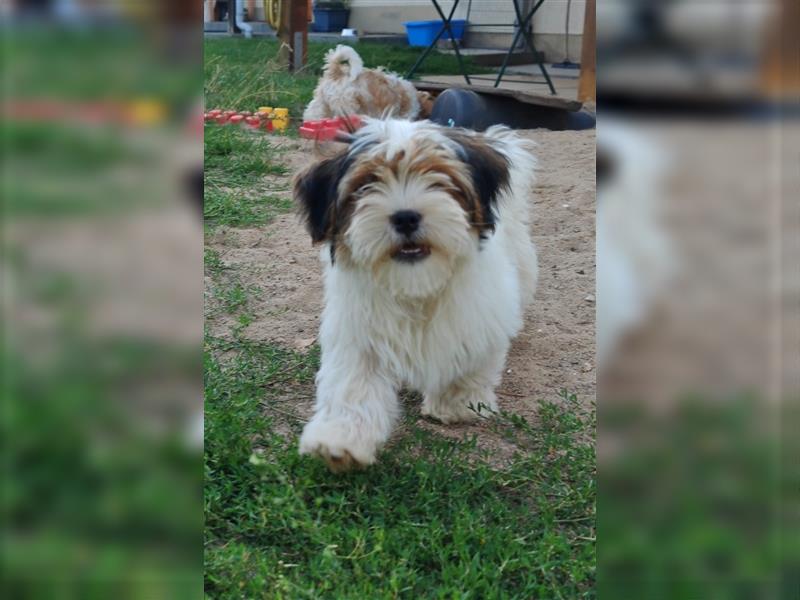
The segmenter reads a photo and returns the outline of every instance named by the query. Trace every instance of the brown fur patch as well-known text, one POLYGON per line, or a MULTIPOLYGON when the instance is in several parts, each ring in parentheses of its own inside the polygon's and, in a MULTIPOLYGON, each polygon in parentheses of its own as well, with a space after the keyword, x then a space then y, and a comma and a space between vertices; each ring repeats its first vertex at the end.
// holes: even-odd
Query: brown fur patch
POLYGON ((356 85, 365 85, 368 97, 359 97, 358 104, 364 106, 363 114, 376 117, 382 116, 390 108, 394 116, 399 117, 407 116, 411 108, 411 100, 402 87, 393 83, 384 73, 374 70, 364 70, 359 75, 356 81, 356 85))
POLYGON ((482 221, 478 220, 474 224, 490 230, 494 228, 493 218, 486 212, 500 190, 508 185, 510 176, 508 159, 492 147, 490 141, 483 135, 472 135, 451 129, 445 131, 445 135, 459 143, 465 154, 472 181, 472 188, 477 195, 477 202, 481 207, 482 221))
POLYGON ((432 113, 433 107, 435 100, 433 96, 429 93, 424 91, 417 91, 417 96, 420 107, 420 111, 417 118, 420 120, 428 119, 432 113))
POLYGON ((471 224, 479 229, 483 226, 484 220, 483 209, 471 181, 469 173, 464 163, 445 154, 442 150, 425 145, 412 158, 408 166, 408 172, 420 175, 435 173, 442 175, 448 181, 447 190, 459 204, 468 216, 471 224))
POLYGON ((397 114, 405 116, 409 115, 411 108, 412 101, 410 97, 405 93, 401 93, 405 90, 401 90, 401 92, 399 95, 397 104, 399 113, 397 114))

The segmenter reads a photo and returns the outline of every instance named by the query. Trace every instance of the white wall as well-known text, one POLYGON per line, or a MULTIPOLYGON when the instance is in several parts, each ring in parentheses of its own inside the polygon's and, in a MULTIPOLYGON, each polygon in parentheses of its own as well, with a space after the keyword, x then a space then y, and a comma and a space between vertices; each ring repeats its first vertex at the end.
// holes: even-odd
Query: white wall
MULTIPOLYGON (((403 22, 412 19, 438 19, 437 14, 430 0, 405 0, 401 2, 394 0, 351 0, 351 19, 360 20, 359 12, 374 13, 372 17, 366 20, 386 28, 384 32, 404 32, 403 22), (385 17, 379 18, 381 12, 385 17)), ((505 23, 512 24, 515 20, 515 14, 511 0, 472 0, 471 9, 469 0, 461 0, 455 18, 464 18, 470 8, 470 23, 505 23)), ((534 33, 564 34, 567 0, 546 0, 534 17, 534 33)), ((582 34, 585 0, 572 0, 570 20, 570 34, 582 34)), ((442 0, 440 4, 445 14, 449 14, 453 4, 451 0, 442 0)), ((507 28, 480 28, 481 31, 504 33, 512 30, 507 28)), ((533 3, 528 0, 524 0, 524 9, 533 3)))
MULTIPOLYGON (((431 0, 351 0, 349 25, 363 33, 405 33, 404 22, 409 21, 439 19, 431 0)), ((534 17, 533 24, 536 45, 550 60, 559 61, 564 59, 564 36, 568 0, 545 0, 534 17)), ((466 18, 469 9, 469 20, 471 24, 515 23, 515 13, 511 0, 461 0, 454 18, 466 18)), ((468 29, 467 44, 476 47, 508 48, 515 30, 511 26, 501 27, 473 27, 468 29)), ((586 0, 571 0, 570 21, 569 58, 576 61, 580 55, 581 36, 583 28, 586 0)), ((262 0, 257 0, 254 18, 263 20, 262 0)), ((447 16, 453 5, 453 0, 441 0, 440 5, 447 16)), ((521 0, 524 14, 534 5, 535 0, 521 0)), ((211 0, 205 0, 207 4, 212 4, 211 0)))

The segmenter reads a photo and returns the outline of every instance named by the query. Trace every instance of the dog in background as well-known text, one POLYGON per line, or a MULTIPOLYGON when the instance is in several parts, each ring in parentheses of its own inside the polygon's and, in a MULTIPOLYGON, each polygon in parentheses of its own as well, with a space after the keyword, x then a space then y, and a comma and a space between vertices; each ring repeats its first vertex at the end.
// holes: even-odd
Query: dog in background
POLYGON ((376 117, 388 116, 409 120, 428 117, 432 105, 432 98, 427 92, 418 92, 410 82, 381 69, 370 69, 364 68, 362 59, 354 49, 345 45, 340 45, 326 54, 323 75, 315 89, 314 96, 304 112, 303 119, 308 121, 354 114, 376 117))
POLYGON ((422 413, 445 423, 470 421, 498 410, 494 388, 499 384, 510 342, 522 326, 524 308, 532 299, 537 279, 537 256, 530 234, 530 189, 535 161, 529 144, 504 127, 492 127, 483 134, 422 122, 368 119, 343 153, 315 164, 295 179, 294 193, 314 242, 323 243, 325 302, 320 333, 322 353, 314 415, 301 434, 300 453, 321 456, 334 471, 373 463, 401 414, 397 391, 404 385, 424 393, 422 413))

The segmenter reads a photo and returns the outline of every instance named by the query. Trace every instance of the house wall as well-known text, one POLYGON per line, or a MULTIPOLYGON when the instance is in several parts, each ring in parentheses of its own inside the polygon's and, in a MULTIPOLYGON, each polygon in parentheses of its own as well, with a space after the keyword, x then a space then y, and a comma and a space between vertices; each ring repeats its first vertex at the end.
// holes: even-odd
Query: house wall
MULTIPOLYGON (((351 0, 349 26, 358 29, 360 33, 405 33, 404 21, 439 19, 431 0, 351 0)), ((550 61, 560 61, 565 59, 565 25, 568 0, 545 0, 533 19, 534 42, 550 61)), ((471 0, 461 0, 454 18, 466 18, 468 10, 470 24, 481 25, 500 23, 514 24, 515 16, 512 0, 471 0)), ((506 49, 512 40, 514 29, 510 27, 469 27, 465 41, 466 47, 499 48, 506 49)), ((571 0, 570 16, 569 58, 575 62, 579 61, 585 6, 585 0, 571 0)), ((255 20, 263 20, 263 1, 257 0, 253 3, 255 20)), ((447 15, 453 6, 453 0, 441 0, 440 5, 447 15)), ((534 0, 522 0, 526 10, 534 0)), ((213 5, 213 0, 205 0, 207 6, 213 5)))
MULTIPOLYGON (((405 33, 403 22, 414 20, 424 20, 439 19, 431 0, 351 0, 350 26, 358 28, 360 32, 381 33, 405 33)), ((534 42, 539 50, 544 51, 548 60, 559 61, 564 59, 565 46, 564 41, 567 7, 567 0, 545 0, 533 19, 534 42)), ((513 24, 516 18, 512 0, 471 0, 461 0, 454 18, 465 18, 469 9, 469 23, 476 25, 488 25, 498 23, 513 24)), ((512 27, 485 27, 468 27, 465 43, 467 47, 506 48, 511 43, 514 31, 512 27)), ((585 0, 572 0, 570 10, 570 28, 569 51, 570 57, 574 62, 579 60, 585 7, 585 0)), ((440 4, 445 14, 449 14, 453 4, 451 0, 441 0, 440 4)), ((527 9, 532 0, 523 0, 523 6, 527 9)))

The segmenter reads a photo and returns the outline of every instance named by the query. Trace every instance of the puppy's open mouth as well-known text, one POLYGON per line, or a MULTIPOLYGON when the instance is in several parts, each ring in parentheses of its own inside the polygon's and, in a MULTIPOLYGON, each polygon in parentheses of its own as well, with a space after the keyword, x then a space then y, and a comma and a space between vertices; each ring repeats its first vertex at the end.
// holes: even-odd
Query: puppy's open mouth
POLYGON ((430 247, 422 244, 418 244, 409 242, 401 246, 392 254, 392 258, 397 261, 411 263, 420 261, 429 256, 431 252, 430 247))

